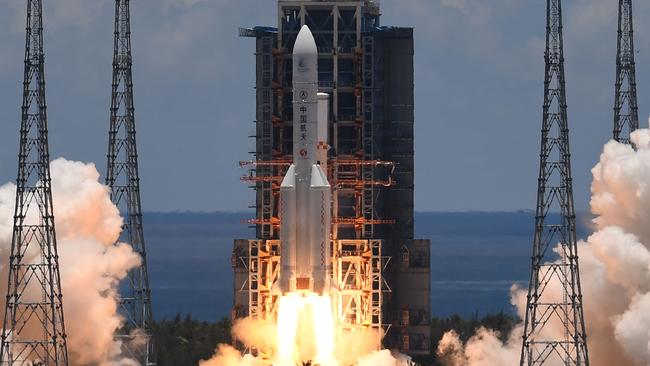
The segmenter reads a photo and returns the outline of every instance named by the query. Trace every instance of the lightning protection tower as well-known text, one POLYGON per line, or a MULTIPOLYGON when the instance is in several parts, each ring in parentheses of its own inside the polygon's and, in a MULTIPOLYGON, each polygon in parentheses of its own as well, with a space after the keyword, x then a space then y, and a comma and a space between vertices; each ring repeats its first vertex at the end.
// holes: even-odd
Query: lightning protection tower
POLYGON ((615 101, 614 114, 614 125, 613 138, 617 141, 624 143, 630 143, 630 133, 639 128, 636 81, 636 76, 634 52, 633 23, 633 11, 632 0, 619 0, 618 33, 616 67, 615 101))
POLYGON ((520 366, 546 365, 589 365, 582 301, 577 249, 571 168, 565 85, 561 0, 547 0, 547 22, 545 64, 545 82, 541 146, 535 233, 533 247, 531 275, 528 294, 520 366))
POLYGON ((19 163, 11 254, 9 261, 8 285, 0 354, 0 365, 22 365, 26 364, 59 366, 68 364, 68 359, 59 268, 52 199, 45 91, 42 9, 42 0, 27 0, 26 42, 21 129, 20 134, 19 163))
POLYGON ((120 311, 127 321, 116 337, 122 341, 126 355, 135 359, 142 365, 154 365, 151 335, 152 314, 151 309, 151 297, 148 279, 146 250, 143 229, 139 184, 138 161, 133 95, 131 38, 130 25, 130 0, 115 0, 115 19, 112 94, 110 113, 110 122, 107 171, 106 184, 110 187, 112 200, 125 217, 120 241, 129 243, 142 260, 141 265, 131 270, 126 281, 122 285, 120 291, 120 311))

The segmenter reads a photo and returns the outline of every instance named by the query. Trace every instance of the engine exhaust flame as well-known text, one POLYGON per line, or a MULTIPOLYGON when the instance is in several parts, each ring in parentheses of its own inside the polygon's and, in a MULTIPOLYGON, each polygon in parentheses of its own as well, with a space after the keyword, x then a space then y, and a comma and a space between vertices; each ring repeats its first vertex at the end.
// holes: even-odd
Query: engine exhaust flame
POLYGON ((302 363, 311 362, 323 366, 333 366, 337 365, 334 354, 335 350, 335 327, 332 310, 332 304, 330 296, 322 296, 312 293, 301 295, 293 293, 281 297, 279 301, 277 335, 277 356, 273 366, 291 366, 302 363))
POLYGON ((303 291, 284 294, 278 301, 277 320, 273 322, 256 320, 249 318, 238 320, 233 327, 233 335, 247 347, 257 349, 260 356, 243 355, 229 345, 219 345, 214 356, 210 360, 200 361, 199 366, 294 366, 298 365, 325 366, 409 366, 414 365, 409 357, 386 350, 378 350, 377 346, 380 342, 382 333, 361 325, 344 327, 337 321, 334 310, 334 298, 332 294, 324 295, 303 291))

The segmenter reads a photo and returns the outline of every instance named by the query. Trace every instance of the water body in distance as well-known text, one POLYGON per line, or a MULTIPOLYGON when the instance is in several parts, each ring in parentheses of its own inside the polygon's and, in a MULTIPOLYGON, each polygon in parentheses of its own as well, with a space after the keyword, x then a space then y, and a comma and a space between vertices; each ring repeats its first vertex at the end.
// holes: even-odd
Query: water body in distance
MULTIPOLYGON (((530 271, 530 258, 534 225, 534 212, 521 211, 509 213, 415 213, 416 238, 431 238, 431 300, 433 316, 447 316, 453 314, 467 316, 505 311, 512 312, 509 297, 510 286, 516 282, 526 287, 530 271)), ((232 304, 233 284, 231 261, 232 238, 250 238, 255 234, 242 220, 251 218, 253 213, 237 213, 145 213, 144 219, 154 316, 159 319, 173 317, 176 313, 189 314, 198 319, 212 321, 229 315, 232 304)), ((578 236, 584 238, 589 232, 589 216, 578 216, 578 236)))

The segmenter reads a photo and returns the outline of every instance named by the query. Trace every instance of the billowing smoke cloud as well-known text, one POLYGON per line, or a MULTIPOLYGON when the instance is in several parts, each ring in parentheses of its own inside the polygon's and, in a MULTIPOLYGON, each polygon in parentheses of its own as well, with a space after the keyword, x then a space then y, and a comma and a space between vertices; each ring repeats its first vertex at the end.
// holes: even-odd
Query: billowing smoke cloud
MULTIPOLYGON (((633 132, 632 139, 637 149, 612 141, 606 144, 598 164, 592 169, 593 177, 591 207, 595 220, 596 231, 587 240, 579 243, 579 249, 585 316, 591 365, 596 366, 650 366, 650 224, 650 129, 633 132)), ((522 329, 521 324, 504 345, 492 331, 481 329, 467 344, 462 344, 454 333, 446 334, 439 346, 438 353, 448 366, 490 366, 513 365, 519 363, 522 329)), ((513 289, 513 302, 522 316, 525 308, 525 292, 520 289, 513 289)), ((549 332, 559 332, 557 327, 549 332)))
MULTIPOLYGON (((99 174, 94 165, 58 159, 51 162, 52 188, 59 254, 62 292, 64 296, 64 308, 70 363, 74 365, 124 366, 137 365, 134 361, 121 356, 120 343, 113 340, 114 332, 121 327, 123 321, 117 312, 117 286, 130 269, 140 264, 140 257, 126 244, 113 245, 119 236, 122 222, 118 209, 111 203, 108 188, 99 183, 99 174)), ((11 183, 0 187, 0 257, 7 259, 10 253, 16 185, 11 183)), ((0 271, 0 293, 6 293, 7 264, 3 262, 0 271)), ((0 305, 4 310, 4 296, 0 296, 0 305)), ((38 291, 37 287, 29 291, 38 291)))

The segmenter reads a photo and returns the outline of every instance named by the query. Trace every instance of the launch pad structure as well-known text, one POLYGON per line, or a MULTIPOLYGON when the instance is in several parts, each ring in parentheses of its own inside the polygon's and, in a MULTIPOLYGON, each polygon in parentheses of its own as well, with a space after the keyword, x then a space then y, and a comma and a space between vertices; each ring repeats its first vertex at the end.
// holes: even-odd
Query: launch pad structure
POLYGON ((360 326, 374 328, 384 333, 383 346, 411 355, 429 355, 430 321, 430 240, 414 240, 413 219, 414 197, 414 169, 413 136, 414 119, 413 28, 380 27, 380 7, 376 0, 278 0, 278 27, 240 28, 240 36, 256 38, 256 109, 255 132, 250 135, 255 143, 251 160, 239 163, 249 171, 241 178, 255 190, 255 217, 247 222, 255 227, 256 239, 235 239, 232 260, 234 275, 234 296, 233 319, 248 317, 272 320, 276 314, 278 295, 271 290, 280 273, 280 185, 293 159, 292 51, 297 35, 303 25, 308 25, 314 35, 318 50, 318 90, 330 95, 327 177, 332 187, 332 278, 337 289, 334 301, 339 323, 349 327, 360 326))

